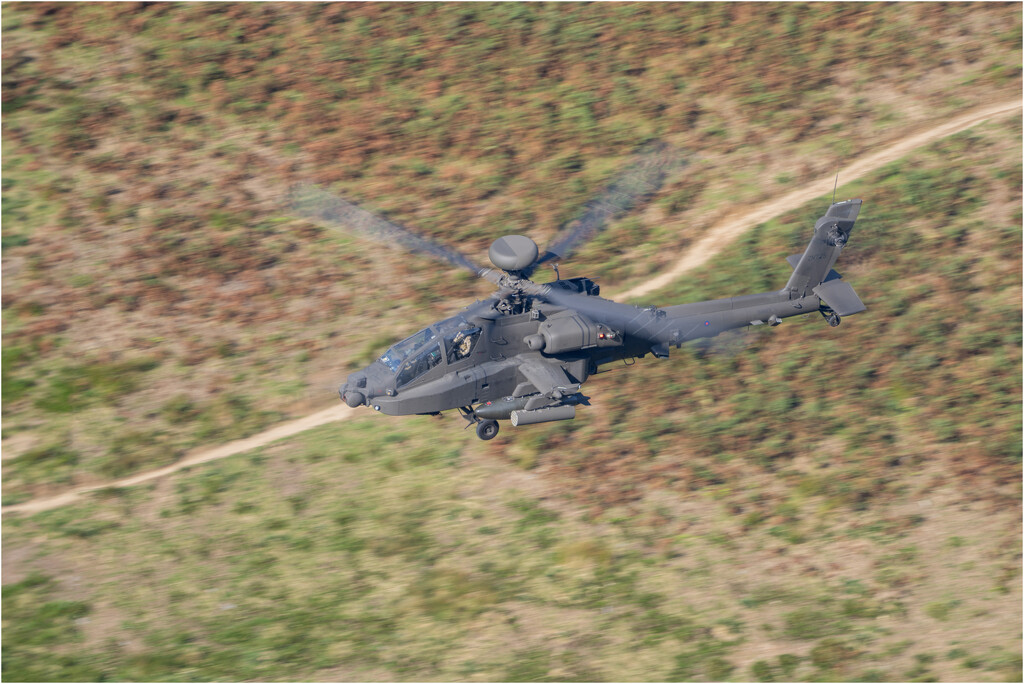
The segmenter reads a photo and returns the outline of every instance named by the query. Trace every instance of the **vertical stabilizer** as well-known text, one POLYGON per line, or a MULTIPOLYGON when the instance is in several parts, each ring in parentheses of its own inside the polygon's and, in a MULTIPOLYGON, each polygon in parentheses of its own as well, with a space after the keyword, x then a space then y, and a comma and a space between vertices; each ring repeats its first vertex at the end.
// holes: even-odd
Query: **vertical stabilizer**
POLYGON ((796 264, 795 269, 784 289, 792 297, 801 297, 809 294, 828 277, 837 258, 848 240, 862 204, 862 199, 854 199, 832 204, 825 215, 816 222, 814 235, 804 253, 796 264))

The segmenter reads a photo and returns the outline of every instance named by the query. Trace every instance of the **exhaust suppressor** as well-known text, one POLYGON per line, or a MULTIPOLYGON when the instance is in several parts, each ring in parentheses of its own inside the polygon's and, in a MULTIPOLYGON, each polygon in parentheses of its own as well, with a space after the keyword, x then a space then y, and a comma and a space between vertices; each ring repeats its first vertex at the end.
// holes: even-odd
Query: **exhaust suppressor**
POLYGON ((511 411, 511 425, 516 426, 575 419, 575 405, 562 405, 558 406, 531 410, 515 410, 511 411))

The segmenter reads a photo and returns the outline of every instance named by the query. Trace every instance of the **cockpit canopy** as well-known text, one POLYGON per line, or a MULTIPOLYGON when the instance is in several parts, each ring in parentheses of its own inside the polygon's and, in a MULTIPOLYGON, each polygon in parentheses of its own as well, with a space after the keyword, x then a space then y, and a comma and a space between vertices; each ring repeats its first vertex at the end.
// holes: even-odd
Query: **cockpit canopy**
POLYGON ((378 359, 393 372, 398 370, 402 363, 415 350, 426 345, 436 339, 436 334, 432 328, 427 328, 419 332, 394 345, 378 359))
POLYGON ((392 346, 379 360, 393 372, 397 372, 396 385, 401 386, 407 384, 437 365, 446 357, 448 363, 453 363, 469 356, 475 347, 481 331, 479 327, 473 326, 462 314, 444 320, 413 335, 392 346))

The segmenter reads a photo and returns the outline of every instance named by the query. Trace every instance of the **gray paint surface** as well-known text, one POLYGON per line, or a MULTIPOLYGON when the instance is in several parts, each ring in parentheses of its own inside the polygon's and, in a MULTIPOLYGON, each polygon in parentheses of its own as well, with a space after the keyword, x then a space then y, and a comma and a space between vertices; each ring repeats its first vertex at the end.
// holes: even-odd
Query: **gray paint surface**
POLYGON ((384 357, 393 366, 397 355, 406 354, 394 370, 380 360, 350 376, 339 392, 350 405, 365 405, 389 415, 429 414, 459 408, 471 423, 508 418, 515 412, 517 425, 572 418, 577 405, 587 403, 580 386, 604 364, 649 355, 667 359, 672 347, 748 325, 776 325, 787 317, 818 312, 835 326, 841 317, 866 310, 853 289, 833 268, 853 229, 862 201, 858 199, 835 203, 815 224, 814 232, 804 253, 787 258, 795 270, 784 287, 776 291, 656 308, 642 308, 601 298, 594 282, 586 278, 571 278, 540 286, 522 276, 533 269, 539 253, 534 242, 523 236, 500 237, 491 248, 492 261, 507 273, 480 272, 499 286, 495 295, 464 308, 460 315, 437 324, 392 347, 384 357))

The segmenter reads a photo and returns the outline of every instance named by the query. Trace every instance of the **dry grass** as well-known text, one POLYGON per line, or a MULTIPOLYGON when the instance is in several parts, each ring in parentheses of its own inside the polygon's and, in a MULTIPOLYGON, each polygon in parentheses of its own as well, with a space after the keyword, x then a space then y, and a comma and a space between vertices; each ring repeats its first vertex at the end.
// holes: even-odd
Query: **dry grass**
MULTIPOLYGON (((647 361, 587 385, 596 405, 571 424, 533 426, 484 444, 449 420, 369 418, 320 428, 275 445, 124 490, 104 490, 69 508, 4 520, 4 678, 14 680, 728 680, 1020 680, 1020 271, 1020 178, 1020 120, 1007 120, 955 136, 840 191, 867 201, 841 269, 870 307, 834 332, 815 321, 794 321, 729 353, 684 350, 666 364, 647 361)), ((4 433, 5 501, 172 462, 193 445, 235 439, 328 399, 346 363, 447 312, 447 302, 487 291, 429 263, 321 230, 283 214, 274 197, 294 181, 315 181, 467 252, 482 253, 493 234, 526 228, 543 243, 641 142, 658 137, 692 153, 692 163, 643 211, 624 220, 577 256, 572 272, 600 274, 604 286, 628 282, 691 242, 729 207, 763 199, 935 119, 1020 93, 1020 7, 1013 5, 609 5, 583 10, 566 5, 14 5, 4 11, 4 433)), ((657 300, 684 301, 770 288, 787 275, 784 256, 800 249, 823 203, 814 201, 760 227, 657 300)))

